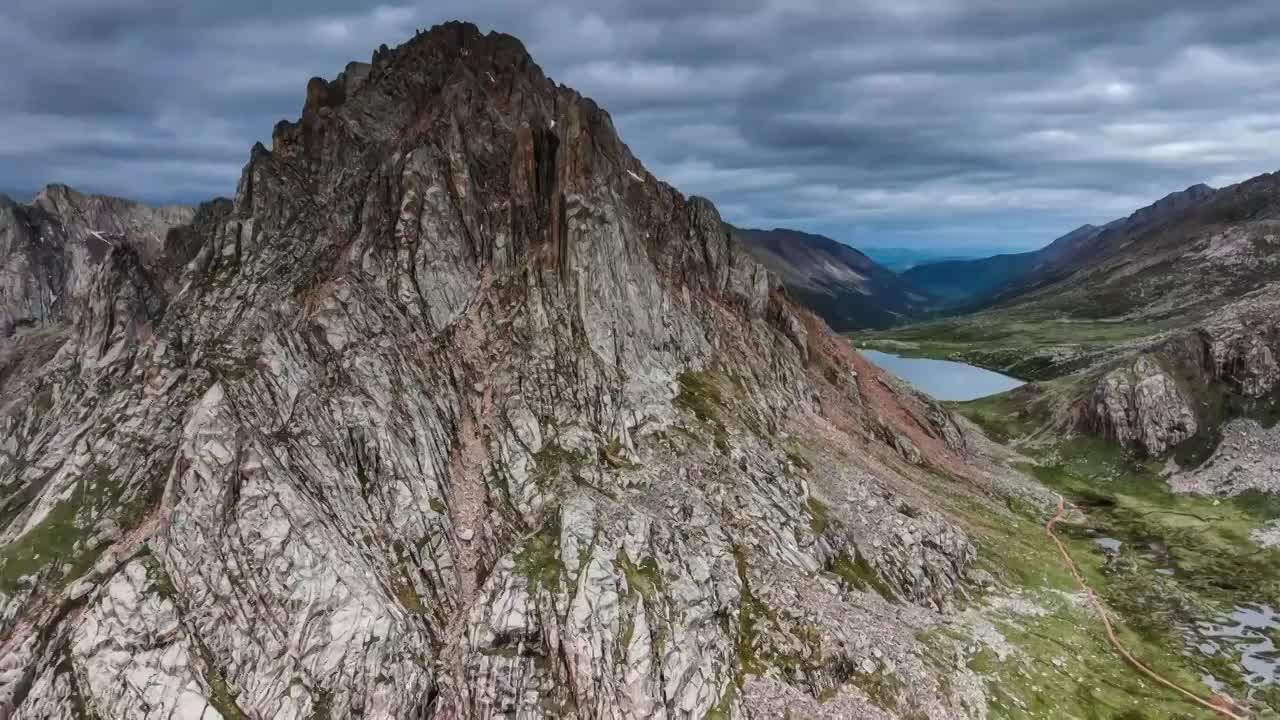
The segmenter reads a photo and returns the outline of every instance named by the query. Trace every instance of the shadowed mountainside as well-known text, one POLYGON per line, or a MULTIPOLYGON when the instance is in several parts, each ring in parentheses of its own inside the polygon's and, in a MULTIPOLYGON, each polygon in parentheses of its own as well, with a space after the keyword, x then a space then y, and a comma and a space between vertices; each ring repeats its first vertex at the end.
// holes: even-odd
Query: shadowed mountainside
POLYGON ((793 297, 820 315, 834 330, 843 331, 871 328, 881 329, 927 316, 935 303, 934 299, 905 282, 895 273, 876 263, 862 252, 826 237, 787 229, 761 230, 733 228, 732 232, 739 238, 755 258, 779 277, 793 297))

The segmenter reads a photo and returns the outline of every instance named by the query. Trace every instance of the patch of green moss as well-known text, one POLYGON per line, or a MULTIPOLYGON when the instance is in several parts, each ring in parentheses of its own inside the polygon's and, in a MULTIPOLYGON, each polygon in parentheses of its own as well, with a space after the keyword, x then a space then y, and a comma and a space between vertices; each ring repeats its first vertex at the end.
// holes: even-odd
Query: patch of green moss
POLYGON ((46 567, 74 561, 76 557, 75 544, 84 534, 76 522, 78 504, 73 498, 60 501, 39 524, 0 551, 0 584, 7 590, 13 589, 20 577, 31 574, 37 574, 46 567))
POLYGON ((604 464, 609 467, 616 470, 625 469, 631 469, 636 467, 635 463, 627 460, 623 452, 622 442, 620 438, 614 438, 601 451, 601 459, 604 464))
POLYGON ((401 605, 409 612, 413 614, 426 614, 426 609, 406 573, 406 569, 402 568, 392 580, 392 590, 401 605))
POLYGON ((826 505, 811 495, 807 500, 807 505, 810 516, 810 527, 815 536, 821 536, 829 526, 830 522, 829 510, 826 505))
POLYGON ((792 448, 787 448, 785 451, 786 456, 791 464, 803 471, 807 472, 812 470, 812 465, 804 456, 801 452, 792 448))
POLYGON ((620 549, 615 560, 627 579, 629 589, 642 595, 651 606, 658 597, 665 592, 665 582, 656 558, 648 556, 638 564, 632 562, 624 549, 620 549))
MULTIPOLYGON (((73 485, 70 493, 58 501, 38 524, 0 550, 0 590, 13 591, 20 577, 39 574, 47 569, 70 565, 71 571, 54 578, 51 589, 60 588, 68 580, 80 576, 92 566, 103 548, 89 548, 79 541, 86 538, 86 532, 103 514, 114 513, 119 524, 127 529, 136 524, 141 512, 137 506, 146 501, 119 506, 122 489, 114 480, 108 468, 94 464, 73 485)), ((33 491, 26 502, 33 502, 39 491, 33 491)))
POLYGON ((558 514, 553 512, 548 514, 540 531, 525 541, 515 556, 515 570, 527 579, 532 589, 554 592, 558 589, 561 577, 565 569, 559 554, 560 527, 558 514))
POLYGON ((177 597, 177 592, 171 577, 158 559, 154 556, 144 547, 143 563, 150 583, 150 591, 164 598, 173 599, 177 597))
MULTIPOLYGON (((627 580, 628 592, 642 597, 651 617, 657 621, 652 624, 652 644, 660 656, 667 640, 668 630, 656 610, 663 605, 666 585, 656 558, 649 556, 637 564, 630 559, 625 550, 620 548, 615 559, 616 564, 622 571, 627 580)), ((621 635, 620 650, 625 652, 631 641, 634 628, 628 615, 621 635)))
POLYGON ((208 678, 210 689, 209 704, 226 720, 248 720, 249 716, 240 709, 236 702, 236 698, 220 675, 215 674, 208 678))
POLYGON ((204 644, 197 637, 194 647, 202 662, 203 668, 202 676, 209 691, 207 701, 225 720, 249 720, 250 716, 237 704, 238 693, 230 687, 221 668, 214 663, 212 655, 204 644))
POLYGON ((704 716, 704 720, 733 720, 732 710, 740 688, 738 682, 734 681, 727 683, 717 703, 709 709, 704 716))
POLYGON ((535 481, 544 486, 548 485, 559 479, 564 474, 575 476, 579 475, 581 470, 587 464, 587 456, 582 452, 575 450, 568 450, 553 442, 548 442, 537 452, 533 456, 535 465, 534 470, 535 481))
POLYGON ((879 707, 891 710, 896 710, 899 704, 901 695, 905 687, 902 681, 896 674, 889 672, 876 671, 869 673, 858 673, 851 678, 851 682, 862 690, 879 707))
POLYGON ((891 602, 898 602, 898 597, 890 585, 886 583, 863 556, 855 550, 852 558, 846 548, 837 555, 831 566, 831 571, 852 587, 863 592, 875 592, 891 602))
POLYGON ((776 622, 775 613, 752 592, 749 577, 745 550, 739 546, 734 546, 735 561, 742 590, 741 591, 736 638, 738 666, 739 672, 737 681, 740 686, 747 674, 760 674, 765 670, 770 653, 768 649, 760 646, 760 627, 761 623, 776 622))
POLYGON ((257 366, 261 356, 261 350, 257 342, 250 338, 246 337, 241 339, 239 347, 227 341, 216 341, 210 345, 207 351, 207 360, 209 368, 219 380, 236 382, 252 376, 257 372, 257 366))
POLYGON ((730 449, 726 427, 720 417, 720 411, 725 408, 725 402, 713 373, 704 371, 687 371, 680 374, 677 379, 679 390, 675 399, 675 405, 691 412, 712 430, 714 447, 723 454, 727 454, 730 449))
POLYGON ((32 406, 36 415, 40 415, 49 411, 53 406, 53 390, 52 386, 46 386, 39 391, 35 393, 32 399, 32 406))
POLYGON ((680 374, 677 378, 679 390, 675 400, 676 405, 691 411, 700 420, 707 422, 717 422, 719 412, 724 406, 723 398, 712 374, 704 371, 687 371, 680 374))

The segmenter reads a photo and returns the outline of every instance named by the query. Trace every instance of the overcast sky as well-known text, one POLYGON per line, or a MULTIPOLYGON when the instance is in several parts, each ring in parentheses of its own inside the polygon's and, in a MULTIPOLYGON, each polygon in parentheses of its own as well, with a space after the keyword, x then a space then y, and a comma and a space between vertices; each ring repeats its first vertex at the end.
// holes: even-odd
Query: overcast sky
POLYGON ((688 193, 712 197, 728 221, 750 226, 783 226, 821 232, 858 246, 1038 246, 1084 222, 1104 222, 1197 181, 1219 186, 1280 168, 1280 3, 1188 0, 757 0, 621 2, 617 0, 441 1, 361 5, 342 0, 1 0, 0 22, 0 191, 24 198, 49 181, 156 202, 188 202, 231 193, 253 141, 268 140, 275 121, 298 116, 309 76, 333 76, 351 59, 367 61, 378 44, 398 45, 418 27, 464 18, 520 37, 549 75, 598 100, 611 113, 625 140, 653 172, 688 193))

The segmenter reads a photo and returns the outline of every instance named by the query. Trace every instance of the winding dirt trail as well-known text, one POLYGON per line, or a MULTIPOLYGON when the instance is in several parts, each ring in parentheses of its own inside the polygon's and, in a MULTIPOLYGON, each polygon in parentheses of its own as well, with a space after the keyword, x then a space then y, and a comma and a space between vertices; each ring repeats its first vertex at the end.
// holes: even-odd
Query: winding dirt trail
POLYGON ((1045 524, 1045 532, 1057 547, 1067 567, 1097 613, 1105 629, 1108 640, 1118 654, 1139 673, 1179 693, 1189 700, 1217 714, 1219 718, 1238 720, 1248 720, 1245 709, 1223 694, 1206 698, 1162 676, 1134 657, 1118 638, 1105 608, 1058 536, 1054 529, 1065 513, 1065 503, 1062 496, 1058 494, 1058 503, 1055 513, 1045 524))

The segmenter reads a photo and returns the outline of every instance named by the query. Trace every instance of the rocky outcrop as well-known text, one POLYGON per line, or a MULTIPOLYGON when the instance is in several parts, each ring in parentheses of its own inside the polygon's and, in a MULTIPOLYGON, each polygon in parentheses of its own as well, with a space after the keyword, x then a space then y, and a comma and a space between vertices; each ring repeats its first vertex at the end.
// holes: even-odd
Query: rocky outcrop
POLYGON ((919 489, 938 478, 912 464, 966 473, 962 437, 940 407, 898 390, 786 296, 726 232, 714 207, 654 180, 617 137, 608 114, 570 89, 552 84, 514 38, 449 23, 308 88, 302 119, 277 125, 272 148, 253 147, 233 203, 208 204, 155 248, 131 242, 103 251, 63 312, 71 326, 35 345, 29 333, 4 385, 0 451, 0 717, 271 717, 276 718, 729 717, 774 707, 795 715, 827 693, 871 716, 984 717, 982 690, 963 665, 940 671, 920 637, 940 623, 976 557, 963 529, 919 501, 919 489), (850 686, 890 678, 874 699, 850 686))
POLYGON ((181 257, 165 244, 172 230, 191 222, 196 211, 182 207, 153 208, 124 199, 79 193, 63 185, 50 185, 38 193, 30 205, 22 205, 0 195, 0 339, 8 337, 20 329, 37 329, 67 321, 67 314, 85 294, 95 270, 116 247, 124 246, 136 253, 142 265, 158 271, 164 259, 181 257))
POLYGON ((1175 491, 1211 495, 1233 496, 1250 491, 1272 494, 1280 494, 1280 427, 1265 428, 1253 420, 1235 419, 1228 422, 1222 430, 1222 439, 1212 455, 1200 466, 1176 473, 1170 477, 1170 485, 1175 491))
POLYGON ((1174 379, 1153 356, 1143 354, 1132 362, 1110 371, 1101 378, 1084 409, 1086 421, 1099 433, 1122 444, 1133 445, 1152 455, 1158 455, 1195 435, 1198 428, 1194 410, 1174 379))
POLYGON ((1089 398, 1081 404, 1079 416, 1087 428, 1157 456, 1201 433, 1222 431, 1220 425, 1248 406, 1264 407, 1273 402, 1280 383, 1280 322, 1280 286, 1271 284, 1224 305, 1188 330, 1133 342, 1140 350, 1112 348, 1110 353, 1122 357, 1117 366, 1101 375, 1089 398), (1226 418, 1196 410, 1218 404, 1227 410, 1226 418), (1170 373, 1175 370, 1182 378, 1182 386, 1170 373), (1188 393, 1197 393, 1201 400, 1193 402, 1188 393))
POLYGON ((1272 393, 1280 384, 1280 284, 1271 284, 1224 307, 1201 324, 1198 330, 1206 348, 1213 376, 1226 383, 1246 398, 1257 399, 1272 393))

